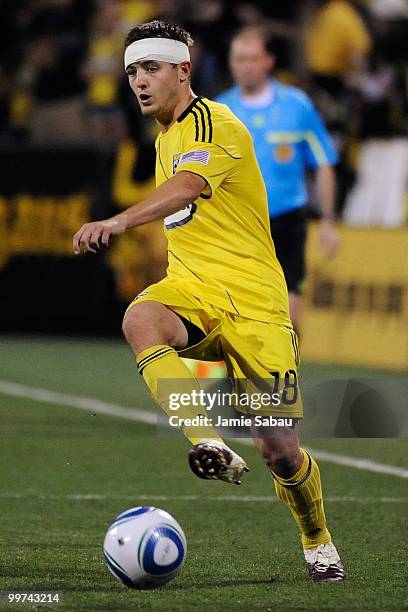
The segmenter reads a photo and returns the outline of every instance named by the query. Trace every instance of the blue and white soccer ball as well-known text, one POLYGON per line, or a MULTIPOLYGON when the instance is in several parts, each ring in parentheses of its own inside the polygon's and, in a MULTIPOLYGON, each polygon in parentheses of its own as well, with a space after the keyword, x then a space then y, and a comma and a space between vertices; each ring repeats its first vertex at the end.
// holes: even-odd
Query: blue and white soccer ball
POLYGON ((184 532, 176 520, 167 512, 158 508, 145 506, 132 508, 120 514, 109 527, 104 540, 104 556, 106 565, 115 578, 128 587, 139 589, 148 589, 160 587, 174 578, 180 572, 186 556, 187 546, 184 532))

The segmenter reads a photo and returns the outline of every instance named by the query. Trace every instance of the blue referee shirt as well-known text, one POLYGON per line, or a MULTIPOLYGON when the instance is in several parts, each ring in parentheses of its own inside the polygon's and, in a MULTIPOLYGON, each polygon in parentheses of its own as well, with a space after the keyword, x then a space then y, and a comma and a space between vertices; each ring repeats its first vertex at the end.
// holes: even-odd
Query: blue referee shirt
POLYGON ((240 88, 236 86, 220 95, 216 101, 226 104, 232 111, 248 128, 253 138, 256 154, 267 190, 270 217, 275 217, 302 207, 307 203, 308 197, 305 179, 305 169, 327 164, 335 164, 338 160, 333 142, 311 100, 305 93, 294 87, 281 84, 275 80, 270 80, 271 101, 264 106, 254 107, 241 98, 240 88))

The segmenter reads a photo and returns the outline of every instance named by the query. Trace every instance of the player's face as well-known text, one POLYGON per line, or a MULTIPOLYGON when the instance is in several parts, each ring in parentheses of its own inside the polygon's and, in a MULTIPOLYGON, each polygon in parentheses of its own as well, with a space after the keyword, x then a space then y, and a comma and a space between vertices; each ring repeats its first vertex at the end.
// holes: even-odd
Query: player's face
POLYGON ((274 63, 273 57, 267 53, 263 43, 260 39, 255 37, 244 37, 235 39, 232 44, 230 55, 230 66, 233 77, 236 83, 245 89, 255 89, 263 85, 267 79, 274 63))
POLYGON ((154 61, 146 61, 148 62, 135 63, 128 67, 126 71, 128 75, 130 85, 138 100, 143 115, 158 117, 171 113, 178 101, 180 96, 180 89, 179 66, 164 62, 154 61))

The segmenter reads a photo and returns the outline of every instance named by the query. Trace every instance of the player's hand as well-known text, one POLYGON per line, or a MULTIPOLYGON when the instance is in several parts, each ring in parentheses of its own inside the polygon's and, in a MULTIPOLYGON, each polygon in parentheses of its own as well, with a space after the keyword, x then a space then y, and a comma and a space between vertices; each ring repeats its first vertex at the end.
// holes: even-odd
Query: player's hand
POLYGON ((124 221, 118 220, 113 218, 107 220, 87 223, 83 225, 73 238, 73 249, 75 256, 83 252, 89 252, 94 253, 109 246, 111 236, 122 234, 126 229, 126 225, 124 221))
POLYGON ((339 247, 339 236, 334 222, 330 220, 323 219, 319 225, 319 233, 318 237, 319 243, 320 248, 324 255, 329 258, 333 257, 337 254, 339 247))

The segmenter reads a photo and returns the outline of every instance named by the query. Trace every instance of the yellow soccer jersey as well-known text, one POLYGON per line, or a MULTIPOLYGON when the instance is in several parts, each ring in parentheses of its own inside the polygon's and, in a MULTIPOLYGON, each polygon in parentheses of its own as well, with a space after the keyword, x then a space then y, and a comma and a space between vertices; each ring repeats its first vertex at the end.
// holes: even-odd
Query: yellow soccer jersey
POLYGON ((283 273, 277 258, 270 233, 266 189, 256 160, 251 137, 247 129, 226 106, 203 98, 195 98, 189 106, 167 132, 159 134, 156 144, 156 181, 158 186, 177 173, 187 171, 203 176, 207 184, 205 190, 196 201, 165 219, 165 232, 168 242, 168 279, 183 283, 183 288, 192 294, 225 310, 251 319, 290 325, 287 290, 283 273))

